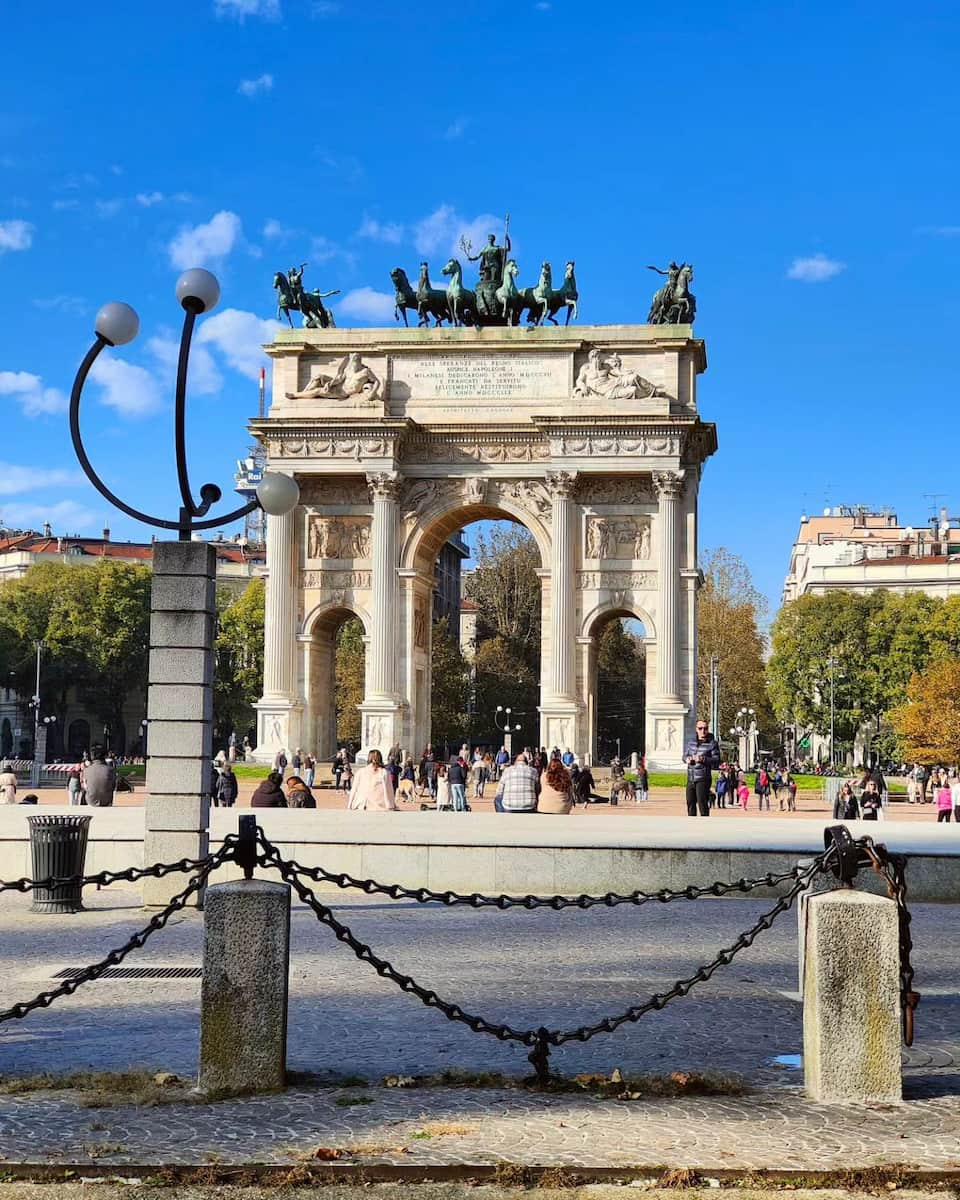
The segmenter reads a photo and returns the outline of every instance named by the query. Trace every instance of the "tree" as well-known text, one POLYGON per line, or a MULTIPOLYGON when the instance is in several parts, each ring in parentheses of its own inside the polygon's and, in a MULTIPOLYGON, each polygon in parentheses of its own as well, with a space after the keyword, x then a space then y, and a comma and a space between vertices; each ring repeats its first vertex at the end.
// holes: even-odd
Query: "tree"
POLYGON ((431 644, 432 695, 431 700, 431 741, 436 746, 459 745, 463 738, 471 736, 470 719, 467 710, 470 681, 468 665, 450 629, 448 617, 443 617, 433 625, 431 644))
POLYGON ((765 640, 759 626, 767 611, 767 601, 753 586, 749 570, 742 559, 721 547, 704 555, 700 566, 705 579, 698 598, 698 652, 697 656, 698 718, 710 718, 711 684, 711 658, 717 657, 720 685, 719 728, 713 731, 719 739, 734 725, 738 708, 744 706, 756 710, 758 728, 769 733, 775 724, 767 690, 764 662, 765 640))
POLYGON ((261 577, 250 581, 242 593, 235 597, 226 592, 219 616, 215 646, 216 656, 216 670, 214 684, 214 723, 222 739, 232 731, 241 736, 255 723, 255 705, 263 690, 265 598, 265 582, 261 577))
POLYGON ((477 635, 478 647, 474 662, 478 723, 477 733, 485 739, 495 740, 498 736, 492 722, 497 705, 508 706, 517 714, 523 727, 522 737, 535 742, 539 731, 538 715, 540 666, 541 594, 539 579, 540 555, 534 539, 522 527, 495 528, 488 541, 482 535, 477 538, 477 567, 467 581, 466 594, 478 607, 477 635))
POLYGON ((908 686, 906 701, 890 712, 890 720, 901 739, 908 758, 926 765, 943 764, 956 764, 958 759, 958 742, 957 731, 960 726, 960 657, 938 659, 924 671, 915 673, 908 686))
POLYGON ((361 740, 361 714, 358 706, 363 702, 365 691, 365 658, 364 631, 362 623, 357 617, 351 617, 341 624, 335 636, 335 701, 337 717, 337 741, 359 744, 361 740))
POLYGON ((641 639, 628 631, 622 619, 612 619, 603 628, 599 635, 597 651, 597 732, 598 754, 602 761, 619 751, 625 754, 635 750, 639 753, 644 749, 645 655, 641 639))

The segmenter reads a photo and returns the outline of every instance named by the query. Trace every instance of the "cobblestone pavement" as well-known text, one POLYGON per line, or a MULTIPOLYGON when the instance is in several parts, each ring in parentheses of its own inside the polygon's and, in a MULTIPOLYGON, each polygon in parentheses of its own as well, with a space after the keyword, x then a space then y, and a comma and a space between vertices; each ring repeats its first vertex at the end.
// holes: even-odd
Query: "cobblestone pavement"
MULTIPOLYGON (((923 995, 916 1046, 905 1054, 906 1105, 887 1109, 811 1105, 800 1095, 800 1073, 773 1060, 801 1052, 801 1016, 796 990, 796 918, 790 912, 707 984, 639 1023, 553 1053, 553 1068, 568 1075, 581 1071, 667 1072, 705 1068, 742 1075, 752 1090, 743 1097, 624 1101, 486 1089, 386 1089, 376 1085, 386 1073, 425 1074, 448 1068, 528 1073, 523 1050, 470 1032, 399 992, 344 949, 299 905, 293 911, 289 1059, 291 1070, 361 1075, 375 1085, 366 1089, 292 1089, 281 1095, 194 1106, 84 1108, 73 1092, 0 1096, 0 1152, 8 1161, 101 1162, 289 1162, 319 1146, 364 1147, 364 1157, 410 1164, 515 1162, 564 1165, 673 1164, 695 1167, 824 1169, 893 1161, 931 1168, 960 1167, 960 930, 949 906, 917 905, 914 910, 917 981, 923 995)), ((754 922, 770 901, 715 901, 583 911, 475 911, 345 897, 336 913, 378 952, 463 1007, 516 1026, 572 1027, 618 1011, 685 975, 754 922)), ((48 1070, 115 1070, 137 1065, 191 1076, 196 1068, 199 979, 151 981, 101 980, 23 1021, 0 1025, 0 1078, 48 1070)), ((0 897, 0 1007, 50 987, 55 971, 92 962, 146 921, 133 890, 112 888, 88 897, 89 911, 69 917, 31 916, 25 897, 0 897)), ((191 912, 176 918, 129 961, 142 965, 188 965, 198 963, 203 917, 191 912)))

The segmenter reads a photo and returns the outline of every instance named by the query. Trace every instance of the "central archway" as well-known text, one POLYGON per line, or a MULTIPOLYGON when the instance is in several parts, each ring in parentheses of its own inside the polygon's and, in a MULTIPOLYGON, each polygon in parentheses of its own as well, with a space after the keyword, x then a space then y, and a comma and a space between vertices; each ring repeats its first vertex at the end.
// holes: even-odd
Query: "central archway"
POLYGON ((579 640, 582 651, 580 669, 581 695, 585 711, 587 742, 593 763, 608 762, 615 753, 626 759, 634 752, 643 757, 647 751, 646 701, 655 685, 656 655, 655 633, 650 614, 620 598, 594 608, 585 615, 579 640), (605 639, 623 640, 620 645, 604 645, 605 639))
MULTIPOLYGON (((543 645, 549 608, 548 589, 543 586, 550 541, 545 524, 521 505, 499 497, 481 502, 441 501, 420 512, 416 524, 405 533, 401 549, 401 603, 411 618, 402 624, 413 631, 399 685, 409 699, 408 747, 417 755, 429 743, 438 741, 441 752, 447 743, 455 750, 464 736, 477 744, 492 746, 499 736, 494 720, 496 681, 483 669, 484 646, 495 656, 510 642, 498 628, 496 612, 474 609, 479 628, 486 638, 479 648, 469 646, 470 638, 462 639, 458 619, 447 629, 438 629, 433 619, 438 565, 446 544, 455 535, 482 522, 511 523, 530 537, 535 557, 539 635, 536 647, 523 644, 524 674, 529 711, 524 713, 522 736, 525 742, 537 743, 540 735, 539 699, 543 681, 543 645), (435 650, 443 663, 459 656, 466 641, 467 700, 462 731, 456 736, 433 720, 433 698, 446 681, 434 679, 435 650)), ((529 579, 529 558, 525 561, 529 579)), ((510 705, 510 694, 503 701, 510 705)))

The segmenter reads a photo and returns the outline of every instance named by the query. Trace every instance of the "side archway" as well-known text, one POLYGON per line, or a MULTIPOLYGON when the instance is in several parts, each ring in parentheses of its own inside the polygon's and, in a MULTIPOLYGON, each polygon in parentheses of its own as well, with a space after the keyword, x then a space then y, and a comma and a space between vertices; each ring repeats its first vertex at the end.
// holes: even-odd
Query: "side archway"
POLYGON ((615 754, 626 759, 634 752, 643 756, 646 746, 646 708, 655 669, 655 630, 650 614, 638 606, 611 601, 597 605, 583 618, 580 632, 582 697, 587 727, 587 742, 593 763, 608 762, 615 754))
MULTIPOLYGON (((304 619, 298 639, 302 653, 300 657, 301 664, 300 695, 305 698, 305 712, 302 726, 305 743, 303 749, 323 759, 333 758, 338 744, 338 721, 344 709, 354 709, 363 699, 366 682, 366 647, 369 638, 370 616, 360 605, 347 604, 341 599, 330 599, 315 606, 304 619), (345 683, 337 680, 338 651, 344 657, 345 683)), ((356 740, 359 741, 359 712, 356 713, 356 740)))

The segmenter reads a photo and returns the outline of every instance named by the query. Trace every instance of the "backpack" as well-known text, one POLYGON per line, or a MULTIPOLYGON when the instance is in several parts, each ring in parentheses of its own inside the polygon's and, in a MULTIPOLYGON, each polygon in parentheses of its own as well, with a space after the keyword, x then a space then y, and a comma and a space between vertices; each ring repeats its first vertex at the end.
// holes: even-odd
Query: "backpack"
POLYGON ((725 775, 721 774, 718 778, 716 784, 715 789, 717 796, 725 795, 727 790, 727 780, 725 775))

